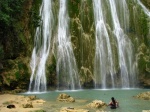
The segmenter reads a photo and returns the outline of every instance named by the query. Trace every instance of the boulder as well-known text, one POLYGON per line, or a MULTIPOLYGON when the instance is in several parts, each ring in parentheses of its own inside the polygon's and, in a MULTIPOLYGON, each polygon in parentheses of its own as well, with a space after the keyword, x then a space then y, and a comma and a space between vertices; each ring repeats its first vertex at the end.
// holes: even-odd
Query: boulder
POLYGON ((148 92, 144 92, 139 94, 135 96, 137 98, 146 100, 150 100, 150 91, 146 91, 148 92))
POLYGON ((57 99, 58 101, 67 102, 75 102, 75 99, 69 95, 68 95, 64 93, 61 94, 60 93, 57 99))
POLYGON ((27 97, 31 100, 36 100, 36 96, 34 95, 30 96, 27 97))
POLYGON ((69 97, 68 99, 67 97, 67 102, 75 102, 75 99, 73 97, 69 97))
POLYGON ((87 107, 92 108, 102 108, 102 107, 107 105, 107 104, 100 100, 95 100, 93 101, 87 105, 87 107))
POLYGON ((142 110, 142 112, 150 112, 150 110, 142 110))
POLYGON ((31 102, 28 102, 21 105, 23 106, 21 107, 26 108, 33 108, 33 106, 31 102))
POLYGON ((66 99, 70 97, 71 96, 64 93, 60 94, 59 93, 58 99, 66 99))

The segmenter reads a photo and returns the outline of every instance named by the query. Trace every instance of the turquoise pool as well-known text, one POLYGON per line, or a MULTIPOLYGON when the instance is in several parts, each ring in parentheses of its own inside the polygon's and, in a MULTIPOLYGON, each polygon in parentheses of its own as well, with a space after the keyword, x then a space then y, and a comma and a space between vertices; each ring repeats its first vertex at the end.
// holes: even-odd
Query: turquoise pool
POLYGON ((42 108, 48 112, 59 112, 61 107, 66 107, 81 108, 90 110, 90 112, 94 112, 103 110, 103 112, 142 112, 142 110, 150 110, 150 101, 146 100, 137 99, 133 97, 140 93, 148 91, 150 91, 150 89, 104 89, 106 90, 98 89, 87 89, 89 90, 84 90, 66 91, 52 91, 41 93, 24 93, 24 95, 35 95, 39 98, 43 99, 47 101, 43 106, 42 104, 42 108), (105 107, 101 109, 91 109, 86 107, 86 105, 94 100, 101 100, 106 103, 110 103, 109 102, 111 99, 111 97, 115 97, 119 102, 120 107, 114 110, 110 109, 109 107, 105 107), (56 101, 58 96, 60 93, 64 93, 68 94, 76 99, 76 102, 74 103, 67 103, 56 101))

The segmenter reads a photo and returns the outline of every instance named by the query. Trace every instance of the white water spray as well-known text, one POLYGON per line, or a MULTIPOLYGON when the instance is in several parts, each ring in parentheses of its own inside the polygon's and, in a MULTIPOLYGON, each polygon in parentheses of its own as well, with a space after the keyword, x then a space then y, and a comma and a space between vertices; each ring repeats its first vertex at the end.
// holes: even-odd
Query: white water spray
MULTIPOLYGON (((121 76, 121 83, 123 88, 135 87, 134 86, 136 78, 136 72, 135 74, 136 68, 136 64, 133 59, 133 51, 132 44, 130 40, 127 35, 126 35, 121 27, 118 16, 115 2, 113 1, 115 0, 109 0, 109 1, 111 12, 113 24, 113 32, 115 36, 117 41, 118 50, 118 54, 119 60, 118 58, 119 63, 119 67, 121 76)), ((125 4, 123 5, 126 5, 125 1, 121 1, 125 4)), ((127 12, 126 15, 128 16, 127 12)), ((127 9, 127 6, 126 7, 127 9)))
POLYGON ((94 70, 95 78, 95 87, 98 88, 101 82, 102 84, 102 88, 106 88, 107 84, 107 77, 111 77, 111 80, 112 88, 114 88, 114 77, 113 75, 115 70, 114 69, 114 64, 112 56, 112 49, 110 43, 108 32, 106 28, 106 24, 103 15, 104 17, 102 6, 102 1, 100 0, 93 0, 93 4, 95 20, 95 25, 96 29, 95 33, 96 37, 96 45, 95 62, 94 70))
POLYGON ((94 68, 95 82, 95 86, 97 89, 100 85, 103 88, 113 88, 120 87, 125 88, 134 87, 136 84, 136 62, 135 62, 133 57, 134 55, 133 51, 132 44, 129 38, 124 32, 124 30, 127 30, 129 26, 129 11, 127 5, 126 0, 117 1, 113 0, 108 0, 107 5, 108 6, 110 6, 110 12, 102 7, 106 4, 100 0, 93 0, 93 5, 95 20, 95 24, 96 34, 95 32, 96 39, 95 64, 94 68), (113 57, 112 50, 112 45, 110 44, 110 40, 111 36, 113 36, 108 33, 108 26, 105 18, 108 18, 104 16, 106 16, 106 11, 108 11, 107 13, 111 13, 111 17, 113 33, 114 37, 113 40, 116 40, 117 44, 116 46, 118 55, 115 57, 113 57), (117 59, 118 57, 118 62, 119 68, 115 68, 116 63, 115 59, 117 59), (119 11, 116 9, 120 9, 119 11), (116 75, 118 74, 119 76, 116 75))
POLYGON ((81 88, 80 83, 80 81, 78 77, 78 72, 76 62, 73 51, 70 38, 69 29, 69 19, 67 9, 67 0, 60 0, 60 6, 58 19, 58 41, 57 58, 57 66, 58 84, 58 89, 70 89, 72 90, 81 88))
POLYGON ((43 2, 40 9, 41 23, 42 24, 38 27, 37 27, 35 36, 34 47, 32 54, 30 65, 32 72, 30 79, 29 92, 31 91, 38 92, 45 91, 47 90, 46 81, 46 76, 45 71, 46 63, 50 50, 50 45, 52 33, 52 24, 53 18, 52 9, 51 0, 43 0, 43 2))
POLYGON ((149 9, 148 9, 142 4, 140 0, 137 0, 138 4, 140 5, 147 16, 150 17, 150 13, 149 9))

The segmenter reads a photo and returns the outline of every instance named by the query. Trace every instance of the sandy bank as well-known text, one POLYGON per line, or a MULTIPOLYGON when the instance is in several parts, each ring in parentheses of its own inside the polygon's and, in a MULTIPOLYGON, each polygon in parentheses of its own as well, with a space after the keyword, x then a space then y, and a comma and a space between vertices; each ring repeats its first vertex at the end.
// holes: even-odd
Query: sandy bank
POLYGON ((39 99, 37 100, 38 99, 33 100, 31 99, 27 96, 18 95, 8 94, 4 94, 0 95, 0 112, 29 112, 37 110, 38 110, 42 109, 40 108, 41 106, 45 101, 39 99), (9 104, 14 105, 15 105, 15 108, 10 108, 12 109, 7 108, 8 105, 11 105, 9 104))

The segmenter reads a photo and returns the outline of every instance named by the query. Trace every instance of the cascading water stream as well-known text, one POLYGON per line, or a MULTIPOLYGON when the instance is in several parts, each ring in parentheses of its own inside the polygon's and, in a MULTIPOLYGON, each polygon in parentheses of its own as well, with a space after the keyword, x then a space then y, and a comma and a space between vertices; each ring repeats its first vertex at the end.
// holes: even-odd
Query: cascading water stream
MULTIPOLYGON (((90 27, 86 29, 91 28, 90 32, 87 29, 86 32, 82 32, 86 26, 86 20, 84 14, 88 14, 90 9, 90 8, 85 7, 82 13, 81 12, 83 7, 83 3, 88 6, 86 1, 81 1, 81 8, 79 14, 81 14, 81 20, 79 23, 85 22, 81 30, 81 35, 86 36, 76 40, 75 35, 74 37, 75 41, 80 43, 80 48, 82 48, 81 52, 79 52, 83 54, 81 56, 82 58, 80 66, 83 66, 85 60, 83 59, 85 55, 83 51, 88 52, 87 46, 82 45, 89 39, 94 40, 92 37, 94 34, 95 31, 95 52, 94 66, 93 68, 91 67, 90 75, 94 81, 96 88, 115 88, 120 87, 124 88, 135 87, 136 83, 136 62, 134 59, 133 47, 130 39, 127 34, 125 34, 129 27, 129 12, 126 0, 109 0, 105 1, 99 0, 93 0, 93 8, 94 16, 95 30, 90 27), (92 36, 87 36, 88 32, 93 34, 92 36), (92 72, 94 67, 94 78, 93 79, 92 72), (117 45, 114 44, 117 43, 117 45)), ((71 39, 69 28, 69 19, 67 5, 67 0, 59 0, 60 5, 59 3, 58 23, 57 40, 56 45, 57 55, 57 59, 56 65, 58 89, 70 89, 72 90, 81 88, 76 60, 74 54, 71 39)), ((46 63, 48 56, 49 56, 53 25, 52 26, 53 21, 52 6, 51 0, 43 0, 40 10, 40 15, 42 19, 41 24, 36 30, 35 39, 35 43, 34 48, 32 54, 30 66, 31 66, 32 72, 30 80, 29 91, 36 91, 38 92, 47 90, 45 68, 46 70, 46 63)), ((86 58, 89 60, 93 60, 94 55, 92 55, 91 58, 86 58)), ((91 21, 88 21, 90 25, 93 22, 91 18, 91 21)), ((87 74, 81 74, 86 77, 87 74)), ((75 27, 77 24, 72 27, 75 27)), ((78 16, 75 17, 78 18, 78 16)))
POLYGON ((102 88, 106 88, 107 87, 107 83, 106 81, 108 76, 112 78, 111 79, 112 88, 114 88, 114 77, 113 75, 115 70, 114 69, 114 65, 112 53, 112 49, 110 43, 108 32, 107 30, 105 21, 103 15, 104 17, 102 6, 102 1, 100 0, 93 0, 93 7, 95 19, 95 25, 96 29, 95 33, 96 37, 96 44, 95 61, 94 71, 95 77, 95 86, 97 89, 102 82, 102 88))
POLYGON ((131 87, 135 87, 136 83, 136 61, 134 61, 133 56, 133 47, 131 42, 129 38, 123 31, 128 29, 129 25, 129 13, 127 5, 125 0, 118 1, 110 0, 108 1, 110 2, 106 2, 110 7, 111 19, 113 27, 114 40, 118 41, 117 42, 118 55, 117 57, 113 57, 112 52, 112 50, 114 50, 111 45, 110 42, 111 35, 108 34, 108 30, 106 26, 108 26, 108 22, 107 24, 105 18, 106 15, 104 11, 107 9, 103 9, 104 4, 105 3, 100 1, 102 0, 93 0, 93 7, 95 19, 95 28, 96 44, 95 63, 94 70, 95 80, 95 84, 96 88, 101 85, 102 88, 107 88, 108 86, 112 88, 119 87, 127 88, 131 87), (119 68, 115 68, 114 66, 116 66, 115 59, 113 58, 118 58, 118 62, 119 68), (119 72, 120 76, 121 77, 116 76, 119 72), (117 9, 122 9, 118 11, 117 9), (123 30, 121 27, 125 28, 123 30), (106 81, 108 80, 112 82, 110 82, 106 81), (115 73, 118 72, 117 74, 115 73))
POLYGON ((69 19, 67 11, 67 0, 60 0, 59 14, 58 19, 58 40, 57 57, 57 66, 58 84, 58 89, 69 89, 73 90, 75 89, 79 89, 81 88, 80 83, 80 81, 78 77, 78 72, 76 62, 73 51, 70 38, 69 29, 69 19))
MULTIPOLYGON (((121 27, 117 13, 115 1, 113 0, 109 0, 110 7, 111 11, 113 26, 113 32, 115 36, 117 41, 118 50, 118 54, 119 60, 118 58, 119 64, 119 66, 121 78, 121 83, 123 88, 125 88, 134 87, 136 83, 135 84, 136 76, 136 72, 135 74, 136 68, 136 64, 133 59, 133 55, 132 44, 130 40, 127 35, 126 35, 121 27)), ((124 0, 124 5, 126 5, 126 3, 124 0)))
POLYGON ((41 19, 42 19, 41 24, 36 30, 34 48, 32 54, 30 65, 32 72, 30 79, 29 90, 29 92, 32 91, 36 92, 45 91, 47 90, 46 81, 45 71, 46 63, 50 50, 50 44, 52 33, 52 26, 53 16, 52 11, 51 0, 43 0, 43 2, 40 9, 40 13, 41 19))
POLYGON ((147 16, 150 17, 150 11, 142 4, 140 0, 137 0, 138 4, 140 5, 147 16))

